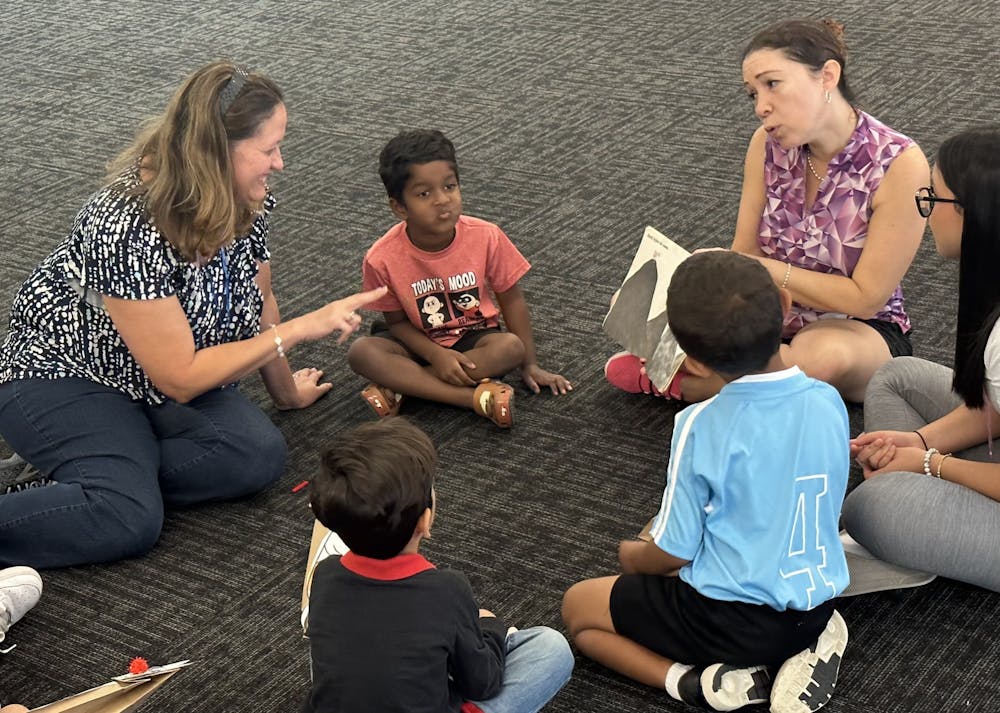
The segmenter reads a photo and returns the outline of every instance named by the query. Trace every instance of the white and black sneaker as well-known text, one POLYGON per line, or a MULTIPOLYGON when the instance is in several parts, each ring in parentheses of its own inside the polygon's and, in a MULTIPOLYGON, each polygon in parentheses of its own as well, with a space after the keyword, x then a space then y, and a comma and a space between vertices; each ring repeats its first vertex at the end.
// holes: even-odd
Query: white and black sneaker
POLYGON ((709 707, 717 711, 731 711, 750 705, 765 703, 769 700, 772 686, 772 676, 766 666, 756 666, 743 668, 720 663, 708 666, 701 674, 701 684, 702 694, 709 707))
POLYGON ((0 460, 0 495, 16 492, 38 487, 43 487, 53 482, 15 453, 7 458, 0 460))
POLYGON ((813 645, 785 661, 775 677, 771 697, 771 713, 814 713, 830 701, 836 684, 840 665, 848 640, 848 629, 841 615, 835 610, 822 633, 813 645))

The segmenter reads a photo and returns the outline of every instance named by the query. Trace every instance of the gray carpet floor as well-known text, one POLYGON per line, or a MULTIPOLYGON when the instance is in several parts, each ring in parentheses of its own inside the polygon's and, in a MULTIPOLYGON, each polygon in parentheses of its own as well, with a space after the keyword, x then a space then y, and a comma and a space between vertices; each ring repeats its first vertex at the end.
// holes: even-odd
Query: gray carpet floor
MULTIPOLYGON (((516 427, 507 434, 464 411, 413 402, 404 410, 431 433, 440 448, 439 515, 428 557, 467 572, 482 603, 518 625, 556 625, 561 593, 576 580, 615 572, 615 543, 637 531, 659 504, 675 406, 613 391, 602 379, 602 364, 615 349, 599 328, 609 295, 620 283, 646 223, 691 248, 730 243, 737 206, 745 145, 757 122, 742 92, 738 51, 756 28, 783 17, 833 12, 848 27, 849 75, 868 111, 918 140, 929 154, 952 132, 997 119, 998 4, 990 0, 943 5, 922 0, 844 0, 836 4, 632 0, 615 4, 564 0, 438 3, 391 0, 166 3, 134 0, 8 0, 0 6, 0 204, 7 206, 0 227, 0 313, 6 314, 19 283, 66 232, 77 210, 99 183, 104 163, 126 143, 141 119, 159 110, 186 72, 212 58, 231 57, 271 74, 286 89, 290 118, 271 240, 277 294, 285 315, 296 315, 358 288, 362 253, 392 222, 374 164, 381 145, 401 128, 438 127, 459 147, 466 212, 499 222, 535 266, 524 280, 543 364, 567 374, 577 386, 570 397, 518 395, 516 427)), ((147 557, 112 565, 45 572, 45 597, 9 635, 19 648, 0 659, 0 696, 35 706, 104 681, 138 654, 160 663, 185 658, 196 662, 153 697, 143 710, 286 711, 298 709, 308 685, 307 648, 299 633, 297 604, 311 523, 305 497, 290 490, 315 469, 318 450, 370 416, 340 347, 326 341, 294 350, 293 366, 321 366, 335 386, 331 396, 302 412, 278 413, 268 404, 256 377, 244 384, 289 438, 289 468, 281 483, 251 500, 169 513, 159 546, 147 557)), ((841 604, 852 635, 831 713, 1000 710, 1000 596, 948 580, 921 589, 862 597, 841 604)), ((957 269, 934 254, 929 235, 905 283, 917 355, 950 364, 957 269)), ((547 711, 681 711, 683 706, 580 659, 572 680, 547 711)), ((852 425, 860 430, 860 408, 851 407, 852 425)))

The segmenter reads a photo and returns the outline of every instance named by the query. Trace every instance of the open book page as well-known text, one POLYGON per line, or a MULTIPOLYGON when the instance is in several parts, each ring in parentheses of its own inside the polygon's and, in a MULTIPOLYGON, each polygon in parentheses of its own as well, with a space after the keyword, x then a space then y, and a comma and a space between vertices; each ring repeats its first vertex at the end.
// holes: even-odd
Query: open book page
POLYGON ((141 674, 133 674, 115 677, 108 683, 30 710, 30 713, 125 713, 132 710, 182 668, 189 665, 190 661, 180 661, 170 664, 151 668, 141 674))
POLYGON ((683 362, 685 355, 667 326, 667 288, 678 265, 691 254, 654 228, 647 226, 632 263, 619 291, 617 298, 604 320, 604 329, 608 336, 630 352, 647 360, 646 369, 651 382, 659 389, 665 390, 683 362))
POLYGON ((350 550, 336 532, 330 531, 317 520, 314 523, 309 552, 307 559, 306 570, 302 592, 301 611, 301 619, 304 635, 308 635, 309 598, 311 591, 312 579, 316 566, 324 559, 330 556, 341 556, 350 550))

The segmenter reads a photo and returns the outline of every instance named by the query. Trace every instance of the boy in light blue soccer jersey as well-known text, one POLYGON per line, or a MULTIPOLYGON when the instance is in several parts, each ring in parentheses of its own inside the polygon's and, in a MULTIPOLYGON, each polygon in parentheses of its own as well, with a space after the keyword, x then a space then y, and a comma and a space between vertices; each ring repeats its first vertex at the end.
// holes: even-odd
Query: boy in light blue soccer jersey
POLYGON ((847 638, 846 626, 830 601, 848 585, 848 571, 837 528, 849 470, 849 425, 843 402, 836 389, 784 364, 781 354, 781 326, 792 299, 755 259, 727 251, 696 253, 679 266, 669 286, 667 304, 669 325, 689 360, 704 375, 718 374, 727 384, 715 398, 686 408, 676 416, 666 485, 659 513, 652 523, 651 542, 625 541, 618 548, 623 575, 587 580, 574 585, 563 597, 563 618, 581 653, 627 676, 666 691, 674 698, 719 711, 770 701, 773 713, 812 713, 830 700, 847 638))

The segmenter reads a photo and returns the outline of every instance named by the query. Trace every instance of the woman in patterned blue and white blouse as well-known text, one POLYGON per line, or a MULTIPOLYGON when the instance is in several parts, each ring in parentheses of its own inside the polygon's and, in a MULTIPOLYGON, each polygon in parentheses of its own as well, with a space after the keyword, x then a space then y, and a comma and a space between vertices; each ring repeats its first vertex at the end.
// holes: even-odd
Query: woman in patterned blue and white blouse
POLYGON ((278 409, 307 407, 331 387, 316 368, 292 372, 284 353, 299 343, 339 333, 341 343, 361 322, 355 310, 381 295, 381 291, 353 295, 283 323, 271 286, 267 233, 274 200, 266 184, 270 174, 283 168, 280 146, 287 122, 281 91, 270 79, 221 61, 193 72, 171 99, 163 115, 149 124, 112 165, 108 182, 78 213, 71 234, 33 271, 16 296, 0 360, 0 435, 52 483, 0 496, 0 565, 62 566, 114 560, 147 552, 158 539, 165 507, 228 499, 257 492, 282 476, 287 448, 279 429, 232 384, 257 369, 278 409))

